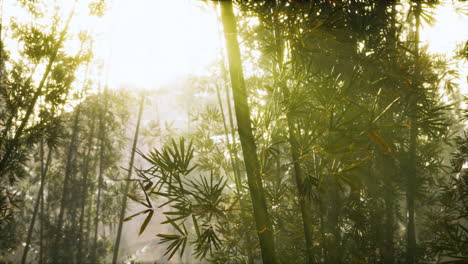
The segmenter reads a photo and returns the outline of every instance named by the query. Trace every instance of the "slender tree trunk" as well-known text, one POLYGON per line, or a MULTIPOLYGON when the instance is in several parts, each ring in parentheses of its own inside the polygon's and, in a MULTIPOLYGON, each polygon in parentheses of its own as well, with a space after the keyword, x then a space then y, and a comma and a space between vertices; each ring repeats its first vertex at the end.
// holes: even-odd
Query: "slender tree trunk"
POLYGON ((40 186, 35 203, 32 219, 29 227, 28 234, 25 247, 23 253, 21 263, 25 264, 27 259, 27 255, 29 250, 33 231, 37 214, 39 210, 39 207, 44 187, 45 179, 50 162, 52 153, 52 148, 49 148, 45 167, 44 168, 43 157, 44 155, 43 144, 41 140, 41 149, 40 153, 41 165, 41 175, 40 186))
MULTIPOLYGON (((238 157, 238 153, 236 145, 236 140, 235 127, 233 117, 232 109, 230 92, 229 88, 226 84, 225 86, 226 98, 228 113, 230 127, 230 131, 233 143, 232 144, 232 153, 234 157, 234 161, 237 172, 238 176, 239 175, 240 179, 242 179, 242 174, 240 168, 240 162, 238 157)), ((227 81, 227 76, 224 78, 224 73, 222 78, 226 79, 227 81)), ((225 72, 224 65, 223 63, 223 72, 225 72)))
POLYGON ((271 221, 267 210, 267 206, 261 177, 259 163, 256 151, 256 146, 251 125, 250 112, 247 97, 247 93, 244 80, 239 47, 237 36, 236 22, 233 11, 232 1, 220 1, 221 9, 221 15, 223 24, 229 63, 229 67, 234 99, 234 103, 239 135, 243 152, 247 175, 250 194, 252 200, 254 215, 264 264, 265 263, 277 263, 275 251, 275 246, 271 221))
MULTIPOLYGON (((46 202, 45 211, 45 215, 48 216, 48 221, 49 231, 50 229, 50 223, 53 221, 50 219, 56 219, 52 215, 50 207, 51 207, 49 199, 49 194, 52 190, 52 188, 51 181, 47 181, 47 186, 48 194, 45 201, 46 202)), ((45 263, 49 263, 48 259, 51 255, 52 256, 50 248, 52 238, 55 234, 48 234, 46 231, 45 246, 44 257, 45 263)), ((44 221, 47 218, 43 218, 44 221)))
POLYGON ((69 186, 71 178, 73 162, 73 157, 75 153, 77 148, 76 143, 78 135, 79 127, 79 118, 81 110, 81 105, 78 105, 75 114, 74 118, 74 122, 72 131, 72 135, 68 149, 66 165, 66 169, 64 178, 59 213, 57 222, 56 227, 57 229, 56 234, 56 238, 54 242, 52 263, 59 263, 59 254, 61 250, 62 230, 62 225, 63 225, 67 199, 69 195, 69 186))
MULTIPOLYGON (((417 103, 418 81, 414 81, 413 86, 413 90, 410 96, 410 106, 412 110, 410 114, 410 137, 408 159, 408 169, 407 188, 406 192, 408 216, 407 233, 407 264, 418 263, 416 250, 417 246, 416 241, 415 218, 415 210, 416 172, 416 162, 417 140, 418 132, 416 106, 417 103)), ((421 6, 421 1, 416 2, 415 18, 416 22, 415 35, 415 78, 419 73, 418 69, 419 51, 419 44, 420 38, 419 34, 421 6)))
POLYGON ((45 247, 44 246, 44 192, 43 190, 41 194, 40 215, 40 245, 39 243, 40 249, 39 260, 39 264, 41 264, 44 262, 43 259, 45 255, 44 252, 45 247))
POLYGON ((333 182, 332 195, 332 222, 334 223, 333 228, 334 243, 333 254, 333 259, 334 259, 333 263, 342 263, 342 250, 339 250, 342 248, 341 243, 341 229, 339 225, 340 221, 339 222, 339 217, 341 213, 341 208, 342 208, 340 195, 339 190, 339 184, 336 177, 333 182))
MULTIPOLYGON (((315 263, 313 251, 313 225, 314 223, 312 211, 312 202, 306 188, 308 188, 306 181, 306 177, 303 170, 301 166, 301 154, 299 142, 297 140, 296 130, 293 123, 290 111, 288 109, 287 119, 289 135, 288 140, 290 145, 295 177, 296 185, 297 190, 299 195, 298 200, 300 206, 305 239, 306 245, 307 263, 315 263)), ((287 91, 287 87, 282 90, 287 91)))
MULTIPOLYGON (((313 251, 313 229, 314 223, 312 209, 312 202, 310 195, 307 191, 307 188, 312 188, 309 186, 307 186, 306 179, 303 169, 301 166, 301 156, 300 145, 297 139, 296 129, 295 129, 291 112, 288 109, 287 118, 289 136, 288 139, 290 145, 295 177, 297 192, 298 190, 298 201, 300 206, 303 226, 304 234, 306 245, 307 263, 315 263, 313 251)), ((287 89, 283 83, 283 91, 285 92, 285 96, 289 99, 289 93, 287 89)))
MULTIPOLYGON (((320 224, 319 222, 320 233, 320 237, 322 241, 326 241, 325 234, 326 234, 325 227, 325 222, 324 217, 326 213, 325 210, 323 202, 322 194, 319 189, 319 191, 317 195, 318 205, 320 224)), ((322 247, 321 254, 321 259, 324 259, 326 264, 327 263, 328 257, 328 249, 324 243, 321 243, 321 249, 322 247)))
POLYGON ((138 136, 144 105, 144 95, 143 93, 141 98, 138 116, 136 128, 133 143, 129 165, 127 178, 124 184, 124 195, 122 199, 122 205, 119 220, 119 224, 118 228, 117 235, 113 251, 113 259, 111 263, 116 264, 118 260, 119 250, 121 235, 123 227, 123 220, 125 216, 127 196, 129 189, 130 182, 132 175, 134 160, 135 153, 138 140, 138 136))
MULTIPOLYGON (((91 239, 90 235, 91 237, 92 221, 92 203, 94 196, 93 197, 94 190, 93 186, 89 186, 91 187, 90 193, 89 191, 90 197, 90 203, 86 211, 87 211, 86 228, 85 236, 84 240, 86 241, 83 254, 87 259, 89 259, 91 250, 93 245, 91 239)), ((95 163, 94 166, 98 166, 95 163)))
MULTIPOLYGON (((246 219, 246 212, 248 207, 245 203, 241 198, 242 185, 242 181, 240 175, 240 169, 236 163, 236 159, 234 156, 233 149, 235 148, 234 144, 231 144, 229 138, 229 129, 228 129, 223 106, 219 89, 219 86, 216 87, 217 96, 222 118, 226 141, 227 147, 229 151, 230 158, 231 164, 233 171, 236 188, 239 198, 239 202, 241 210, 241 218, 246 219)), ((251 243, 250 238, 247 233, 245 239, 246 246, 247 251, 248 263, 253 263, 253 255, 250 247, 251 243)), ((234 137, 233 140, 234 142, 234 137)))
POLYGON ((229 134, 225 118, 223 106, 219 89, 218 85, 216 85, 216 92, 219 106, 222 118, 225 135, 226 143, 230 157, 230 160, 233 171, 235 184, 236 184, 236 188, 239 193, 240 193, 241 189, 241 181, 240 177, 239 170, 235 163, 234 156, 232 149, 233 149, 233 145, 230 143, 229 134))
POLYGON ((94 220, 94 239, 92 251, 92 261, 96 261, 97 256, 96 254, 98 239, 98 232, 100 209, 101 197, 102 187, 104 168, 105 136, 105 115, 107 111, 108 105, 107 92, 107 87, 105 87, 103 94, 103 100, 105 101, 104 105, 104 109, 101 109, 100 114, 99 126, 100 150, 98 184, 97 188, 98 188, 95 217, 94 220))
POLYGON ((383 195, 385 207, 385 212, 384 245, 382 254, 383 256, 383 264, 394 264, 394 243, 393 239, 394 235, 394 205, 393 184, 392 179, 394 176, 395 167, 390 159, 389 154, 382 153, 382 151, 377 152, 377 157, 380 170, 380 175, 382 175, 383 183, 383 195))
POLYGON ((83 233, 84 223, 85 207, 87 199, 88 191, 88 179, 91 155, 93 145, 95 118, 93 114, 92 120, 90 126, 90 130, 88 140, 88 147, 84 163, 83 174, 83 179, 81 199, 81 207, 79 225, 78 248, 77 253, 78 251, 77 258, 77 263, 83 263, 83 246, 84 238, 83 233))
MULTIPOLYGON (((289 135, 288 139, 291 150, 291 154, 293 165, 297 191, 298 191, 298 200, 301 211, 305 242, 306 244, 306 251, 307 263, 315 263, 313 251, 313 229, 314 223, 312 209, 312 203, 310 196, 307 192, 307 187, 306 178, 303 168, 301 166, 301 155, 300 146, 294 123, 294 119, 289 105, 288 104, 287 115, 287 122, 289 135)), ((277 16, 275 11, 276 5, 276 1, 272 1, 273 7, 272 13, 273 21, 273 29, 276 52, 275 62, 273 66, 273 73, 275 82, 279 84, 286 99, 287 103, 290 98, 289 90, 285 82, 278 79, 278 71, 281 71, 284 53, 281 33, 277 26, 277 16)))
MULTIPOLYGON (((395 207, 394 198, 395 200, 394 191, 393 180, 395 176, 396 167, 391 153, 383 153, 382 159, 383 171, 382 173, 383 177, 384 191, 385 213, 385 244, 383 254, 383 264, 395 264, 395 246, 394 242, 395 224, 395 207)), ((390 20, 391 26, 388 37, 389 45, 393 52, 395 52, 397 47, 396 22, 396 3, 395 1, 391 3, 391 13, 390 20)), ((383 118, 384 123, 392 123, 393 115, 386 114, 383 118)), ((395 54, 392 54, 390 61, 391 65, 395 66, 397 62, 395 59, 395 54)), ((393 147, 393 141, 388 143, 393 147)))

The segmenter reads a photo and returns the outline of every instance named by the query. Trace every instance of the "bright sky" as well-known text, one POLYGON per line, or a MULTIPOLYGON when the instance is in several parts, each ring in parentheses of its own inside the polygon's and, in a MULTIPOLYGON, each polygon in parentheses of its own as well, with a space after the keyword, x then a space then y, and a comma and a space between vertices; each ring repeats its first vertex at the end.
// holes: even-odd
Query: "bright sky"
POLYGON ((109 26, 100 39, 97 54, 110 53, 106 63, 109 68, 109 85, 117 87, 123 84, 132 84, 142 88, 150 89, 190 74, 201 75, 220 53, 221 43, 218 30, 217 16, 213 6, 200 2, 196 7, 195 1, 185 0, 135 0, 131 1, 125 0, 116 0, 112 6, 110 12, 103 23, 109 26))
MULTIPOLYGON (((444 3, 436 7, 435 14, 436 23, 432 26, 434 27, 425 26, 421 32, 421 40, 429 45, 429 51, 436 53, 450 53, 452 56, 457 43, 463 42, 468 40, 468 31, 466 27, 468 27, 468 16, 455 12, 454 8, 450 1, 440 1, 444 3)), ((463 5, 468 6, 468 3, 463 5)))
MULTIPOLYGON (((456 12, 451 2, 453 1, 444 0, 442 5, 438 5, 435 14, 436 23, 432 27, 426 26, 421 30, 421 40, 423 44, 428 45, 428 51, 434 54, 444 54, 449 57, 454 56, 457 45, 468 41, 468 16, 456 12)), ((461 77, 455 81, 459 84, 461 92, 466 95, 468 95, 468 65, 467 61, 459 61, 452 65, 451 68, 459 71, 461 77)), ((463 5, 468 7, 468 4, 463 2, 455 4, 459 6, 463 5)))

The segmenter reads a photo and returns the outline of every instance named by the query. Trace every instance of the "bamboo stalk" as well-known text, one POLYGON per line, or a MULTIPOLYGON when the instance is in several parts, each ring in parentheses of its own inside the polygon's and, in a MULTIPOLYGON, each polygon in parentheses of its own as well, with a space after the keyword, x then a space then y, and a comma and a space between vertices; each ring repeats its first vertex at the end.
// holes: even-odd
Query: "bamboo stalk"
POLYGON ((125 216, 125 212, 127 203, 127 196, 129 189, 130 182, 132 175, 134 160, 136 150, 136 146, 138 141, 138 137, 140 126, 144 105, 144 94, 142 94, 139 109, 137 123, 134 137, 133 142, 127 177, 125 182, 124 191, 124 195, 122 199, 122 205, 119 220, 119 224, 117 234, 113 251, 113 255, 112 264, 116 264, 118 260, 120 242, 121 238, 121 234, 123 229, 123 220, 125 216))
POLYGON ((254 216, 264 264, 265 263, 276 263, 275 243, 274 243, 272 226, 270 217, 267 210, 267 205, 260 172, 260 168, 256 150, 256 145, 252 130, 249 107, 247 99, 247 93, 244 80, 240 52, 237 37, 236 21, 233 12, 232 1, 220 1, 221 10, 221 14, 228 57, 232 88, 233 92, 235 112, 238 126, 238 130, 244 157, 250 194, 252 200, 254 216))
MULTIPOLYGON (((31 242, 32 235, 38 211, 39 211, 39 207, 41 199, 43 192, 45 181, 46 176, 51 159, 52 153, 52 148, 49 148, 45 167, 44 168, 43 161, 44 156, 43 149, 43 144, 41 141, 41 153, 40 157, 41 161, 41 175, 40 186, 35 203, 34 208, 32 219, 28 230, 28 234, 25 247, 23 253, 21 263, 24 264, 26 263, 27 257, 31 242)), ((41 237, 42 239, 42 234, 41 237)))
POLYGON ((59 258, 60 246, 62 238, 62 227, 64 220, 65 209, 68 194, 70 181, 72 170, 72 163, 73 157, 76 151, 76 142, 78 134, 79 126, 79 118, 81 110, 81 105, 78 105, 75 113, 72 134, 69 145, 68 149, 65 174, 63 184, 59 213, 57 223, 56 225, 57 231, 53 249, 54 250, 52 260, 53 263, 59 263, 59 258))
POLYGON ((93 145, 94 130, 95 122, 95 116, 93 115, 90 127, 90 130, 88 140, 88 147, 84 162, 83 175, 82 193, 81 200, 81 210, 79 224, 78 250, 77 259, 77 263, 83 263, 83 231, 84 223, 85 207, 87 199, 88 189, 88 179, 92 147, 93 145))
POLYGON ((96 254, 98 237, 99 217, 100 213, 101 199, 102 185, 104 169, 104 162, 103 164, 104 156, 104 152, 105 144, 104 140, 105 130, 105 115, 107 111, 108 105, 108 99, 106 98, 107 94, 107 87, 105 87, 103 94, 104 105, 104 109, 101 109, 100 114, 99 126, 100 126, 99 136, 100 140, 100 149, 99 168, 97 192, 96 212, 94 220, 94 234, 93 239, 94 239, 92 251, 92 260, 95 261, 97 256, 96 254))
MULTIPOLYGON (((417 118, 415 108, 417 101, 417 92, 413 91, 410 97, 412 109, 410 120, 410 138, 408 154, 408 180, 406 193, 408 217, 407 230, 407 263, 410 264, 417 263, 416 249, 417 245, 416 243, 415 220, 415 213, 414 215, 415 208, 416 174, 416 162, 417 140, 418 133, 417 118)), ((417 1, 416 5, 415 16, 416 23, 415 34, 415 74, 418 74, 419 44, 420 40, 420 32, 419 34, 420 25, 421 1, 417 1)), ((413 87, 414 91, 418 88, 417 82, 413 87)))

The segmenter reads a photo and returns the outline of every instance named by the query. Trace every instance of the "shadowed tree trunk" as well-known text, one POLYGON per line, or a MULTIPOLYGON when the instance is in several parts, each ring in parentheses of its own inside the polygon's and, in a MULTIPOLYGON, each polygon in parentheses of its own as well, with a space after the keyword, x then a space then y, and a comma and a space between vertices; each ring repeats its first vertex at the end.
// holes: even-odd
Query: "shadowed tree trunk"
POLYGON ((40 250, 39 259, 39 264, 40 264, 44 263, 44 259, 43 259, 45 255, 44 253, 45 249, 44 242, 44 192, 43 190, 41 194, 40 215, 40 239, 39 246, 40 250))
MULTIPOLYGON (((395 202, 394 187, 395 171, 397 170, 392 153, 383 153, 380 151, 380 155, 382 155, 382 162, 383 170, 382 172, 384 189, 385 215, 385 242, 383 254, 383 264, 395 264, 395 248, 394 239, 395 227, 394 229, 395 221, 394 222, 395 214, 395 202)), ((389 31, 388 39, 391 51, 395 52, 397 47, 396 34, 396 1, 391 4, 391 12, 390 19, 391 27, 389 31)), ((393 118, 391 114, 387 114, 383 116, 383 123, 391 123, 393 118)), ((391 65, 396 65, 395 55, 394 53, 390 61, 391 65)), ((389 142, 391 149, 395 149, 393 142, 389 142)))
POLYGON ((389 156, 390 154, 378 152, 376 158, 380 160, 379 168, 383 179, 383 195, 385 207, 385 217, 384 240, 384 245, 382 254, 383 256, 383 263, 388 264, 394 264, 394 243, 393 239, 394 235, 394 212, 395 204, 394 206, 393 184, 392 179, 395 175, 394 176, 395 167, 392 162, 389 156))
POLYGON ((120 242, 123 226, 123 222, 125 215, 126 208, 127 196, 129 189, 130 182, 132 175, 134 160, 136 150, 136 146, 138 141, 138 137, 141 120, 144 106, 144 93, 140 96, 142 96, 140 103, 138 115, 136 128, 132 147, 130 160, 129 164, 128 173, 126 180, 124 184, 124 191, 122 201, 120 214, 119 219, 119 224, 115 243, 113 251, 113 259, 111 263, 116 264, 118 259, 120 242))
MULTIPOLYGON (((86 241, 83 252, 83 254, 89 258, 90 257, 90 253, 92 249, 91 231, 92 229, 92 202, 94 197, 93 192, 94 194, 94 190, 93 185, 89 186, 91 187, 89 191, 90 197, 90 203, 86 211, 87 211, 86 222, 86 231, 84 236, 84 240, 86 241)), ((94 166, 97 166, 95 162, 94 166)))
POLYGON ((100 110, 99 125, 99 136, 100 144, 99 165, 98 184, 97 188, 98 188, 96 205, 96 209, 94 221, 94 230, 92 254, 92 260, 95 261, 97 256, 96 254, 98 237, 98 232, 100 209, 101 197, 102 185, 104 169, 104 160, 105 144, 104 140, 105 136, 105 115, 107 111, 108 104, 107 93, 107 87, 105 87, 103 92, 104 108, 100 110))
MULTIPOLYGON (((416 242, 415 219, 414 213, 415 209, 416 173, 416 157, 417 143, 418 129, 416 108, 418 87, 418 81, 414 81, 412 89, 413 90, 410 96, 410 138, 408 154, 408 167, 407 188, 406 193, 408 217, 407 232, 407 263, 410 264, 417 263, 416 248, 417 247, 416 242)), ((415 29, 415 79, 419 73, 418 69, 419 51, 419 32, 420 24, 421 2, 417 0, 414 14, 416 22, 415 29)))
MULTIPOLYGON (((296 185, 298 193, 298 200, 301 212, 304 234, 306 245, 307 263, 315 263, 313 255, 313 229, 314 223, 312 211, 312 202, 310 195, 307 191, 307 188, 311 188, 306 181, 306 177, 303 169, 301 166, 301 156, 300 145, 297 139, 298 138, 294 124, 292 115, 290 110, 286 110, 288 111, 287 115, 288 131, 289 134, 288 139, 290 145, 296 185)), ((281 84, 283 92, 286 98, 289 98, 289 94, 288 90, 285 86, 285 84, 281 84)))
POLYGON ((250 194, 253 206, 253 210, 264 264, 265 263, 276 263, 275 245, 273 235, 271 220, 267 210, 267 206, 261 177, 259 163, 256 151, 256 146, 251 125, 250 113, 247 96, 241 61, 241 57, 237 37, 236 20, 233 12, 232 1, 219 1, 221 8, 221 14, 228 57, 230 74, 233 92, 234 101, 234 105, 238 128, 246 169, 250 194))
POLYGON ((84 238, 83 234, 85 207, 87 199, 88 191, 88 176, 90 171, 89 167, 91 156, 91 150, 92 152, 94 133, 95 119, 94 114, 91 121, 89 136, 88 139, 88 145, 87 152, 85 158, 83 172, 83 179, 81 199, 81 207, 79 225, 79 231, 77 255, 77 263, 83 263, 83 238, 84 238))
MULTIPOLYGON (((41 158, 41 173, 40 186, 35 203, 34 208, 33 214, 28 231, 26 243, 23 253, 21 263, 25 264, 27 259, 27 255, 29 250, 33 231, 37 214, 39 210, 39 206, 41 202, 41 198, 43 197, 43 192, 45 181, 46 176, 50 162, 52 154, 52 148, 49 148, 46 163, 44 167, 44 152, 43 143, 41 140, 40 160, 41 158)), ((42 234, 41 239, 42 241, 42 234)), ((42 218, 41 221, 42 223, 42 218)))
POLYGON ((59 258, 59 254, 61 250, 62 231, 62 227, 64 220, 65 209, 68 196, 70 179, 72 173, 73 159, 75 153, 76 155, 77 143, 77 139, 79 127, 79 119, 81 108, 79 104, 75 113, 72 134, 69 145, 68 150, 66 164, 65 176, 64 176, 59 213, 57 222, 56 227, 57 228, 55 241, 54 242, 52 261, 54 263, 60 263, 59 258))
POLYGON ((311 186, 307 186, 305 173, 301 165, 301 158, 302 154, 300 148, 300 144, 298 141, 297 129, 295 129, 294 119, 290 103, 290 94, 289 89, 284 81, 279 79, 278 74, 283 67, 284 45, 282 42, 282 35, 277 25, 278 21, 277 13, 275 10, 277 0, 272 1, 273 35, 275 42, 275 48, 276 56, 274 59, 276 63, 273 63, 273 72, 275 83, 280 87, 285 99, 287 106, 287 112, 286 116, 287 120, 288 136, 288 140, 290 148, 298 197, 298 202, 300 207, 304 234, 306 250, 307 263, 315 263, 313 252, 313 227, 314 225, 312 209, 312 202, 309 194, 306 189, 311 186))

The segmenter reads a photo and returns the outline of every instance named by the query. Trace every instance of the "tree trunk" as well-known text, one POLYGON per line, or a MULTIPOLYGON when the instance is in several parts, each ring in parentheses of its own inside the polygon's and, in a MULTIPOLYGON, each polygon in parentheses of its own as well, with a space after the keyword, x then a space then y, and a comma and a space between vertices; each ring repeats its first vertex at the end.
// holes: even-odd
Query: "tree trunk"
POLYGON ((381 174, 383 178, 383 192, 385 208, 385 219, 384 238, 383 259, 383 264, 394 264, 394 250, 395 252, 394 243, 394 205, 393 184, 392 180, 394 176, 395 167, 390 159, 387 154, 379 153, 381 156, 381 174))
MULTIPOLYGON (((395 245, 394 241, 395 227, 395 203, 394 186, 393 182, 395 178, 397 169, 391 153, 387 153, 383 155, 383 177, 384 191, 385 213, 385 244, 383 254, 383 264, 395 264, 395 245)), ((390 48, 394 53, 397 47, 396 20, 396 3, 395 1, 391 3, 391 12, 390 19, 391 26, 388 38, 390 48)), ((383 118, 383 123, 391 123, 393 119, 393 115, 386 114, 383 118)), ((392 58, 390 60, 391 65, 396 65, 397 62, 395 58, 395 54, 392 54, 392 58)), ((389 143, 395 150, 393 142, 389 142, 389 143)))
MULTIPOLYGON (((300 206, 303 225, 304 234, 306 245, 307 263, 315 263, 313 252, 313 225, 312 202, 306 188, 311 187, 306 185, 306 177, 303 170, 301 166, 301 156, 300 146, 298 141, 296 132, 290 110, 286 110, 288 111, 287 116, 288 129, 289 135, 288 140, 290 145, 293 164, 296 186, 298 193, 298 201, 300 206)), ((285 97, 289 98, 289 93, 287 88, 284 83, 282 87, 285 97)))
MULTIPOLYGON (((231 164, 233 171, 236 188, 239 198, 239 202, 241 210, 241 218, 245 219, 246 217, 245 212, 246 214, 247 206, 241 198, 242 182, 240 174, 240 170, 236 162, 236 158, 234 155, 233 149, 235 148, 234 141, 235 140, 233 137, 233 144, 230 143, 229 136, 229 131, 226 120, 220 93, 218 84, 216 86, 216 90, 218 101, 219 107, 221 112, 227 147, 229 152, 231 164)), ((253 255, 250 247, 251 243, 249 236, 246 233, 245 240, 246 246, 248 259, 248 263, 253 263, 253 255)))
POLYGON ((29 228, 25 247, 23 253, 21 263, 24 264, 26 263, 28 251, 29 251, 32 235, 37 214, 39 210, 39 206, 41 201, 41 199, 43 192, 45 180, 48 168, 50 163, 52 152, 52 148, 49 148, 45 168, 44 166, 43 159, 44 154, 43 143, 41 140, 41 149, 40 153, 41 165, 41 175, 40 186, 35 203, 34 208, 33 215, 30 224, 29 228))
POLYGON ((237 120, 238 128, 246 169, 250 194, 252 200, 254 216, 256 224, 263 260, 264 263, 276 263, 275 248, 271 221, 267 210, 267 206, 260 171, 259 162, 257 157, 255 140, 252 131, 249 106, 247 99, 247 93, 244 80, 237 34, 236 23, 233 11, 232 1, 219 1, 221 8, 221 14, 228 56, 230 73, 234 99, 235 112, 237 120))
MULTIPOLYGON (((313 225, 312 202, 306 188, 311 187, 306 185, 306 177, 303 170, 301 166, 301 154, 299 142, 298 143, 296 132, 290 110, 288 110, 287 117, 288 129, 289 135, 288 139, 290 146, 295 178, 296 186, 298 193, 298 201, 300 206, 303 225, 304 234, 306 246, 307 263, 315 263, 313 252, 313 225)), ((289 97, 289 93, 286 86, 285 88, 283 83, 282 85, 286 97, 289 97)))
POLYGON ((124 189, 124 195, 122 199, 122 205, 119 220, 119 224, 118 228, 117 235, 113 251, 113 259, 111 263, 116 264, 118 260, 119 250, 121 235, 123 227, 123 220, 125 217, 126 204, 129 187, 133 169, 134 159, 136 148, 141 120, 144 106, 144 95, 143 93, 141 98, 138 116, 136 128, 133 143, 129 165, 127 178, 126 179, 124 189))
MULTIPOLYGON (((85 256, 89 259, 91 250, 92 250, 91 236, 92 224, 92 202, 94 197, 93 192, 94 194, 94 189, 92 185, 91 184, 91 189, 89 193, 90 195, 90 203, 87 209, 86 226, 84 238, 85 242, 86 241, 83 254, 85 256)), ((96 166, 96 164, 93 165, 96 166)))
POLYGON ((106 94, 107 88, 106 86, 103 93, 104 107, 100 112, 99 129, 100 150, 98 183, 97 189, 98 187, 96 206, 96 210, 94 222, 94 232, 92 254, 92 261, 96 261, 96 254, 98 238, 98 232, 100 209, 101 197, 102 185, 104 169, 104 157, 105 139, 104 141, 105 135, 105 115, 107 111, 108 105, 107 92, 106 94))
POLYGON ((40 249, 39 260, 39 264, 45 263, 43 259, 45 255, 44 253, 45 249, 44 242, 44 193, 43 190, 41 194, 40 215, 40 243, 39 245, 40 249))
MULTIPOLYGON (((232 157, 234 164, 236 172, 239 178, 240 187, 241 188, 237 191, 242 190, 242 180, 243 176, 240 167, 241 165, 238 157, 238 153, 236 143, 235 125, 234 124, 232 109, 230 92, 229 87, 225 84, 225 88, 227 107, 228 111, 229 123, 229 128, 227 133, 230 133, 232 138, 232 147, 231 151, 232 153, 232 157)), ((252 250, 251 245, 252 242, 248 233, 249 232, 245 232, 248 260, 248 264, 253 264, 254 262, 252 250)), ((223 79, 228 80, 227 73, 223 62, 223 79)), ((244 202, 240 199, 241 208, 247 210, 248 206, 244 204, 244 202)))
POLYGON ((95 123, 95 119, 94 115, 93 115, 90 127, 89 135, 88 140, 88 147, 87 152, 85 158, 83 172, 83 179, 81 199, 81 208, 79 224, 78 250, 77 259, 77 263, 83 263, 83 232, 84 223, 85 207, 87 199, 88 189, 88 179, 91 155, 93 145, 94 129, 95 123))
MULTIPOLYGON (((406 194, 408 215, 407 234, 407 263, 410 264, 417 263, 416 249, 417 245, 416 242, 415 219, 414 215, 415 211, 416 172, 416 161, 417 139, 418 134, 416 106, 417 100, 418 81, 413 82, 413 90, 410 96, 410 105, 411 109, 410 118, 410 136, 408 162, 408 173, 406 194)), ((418 74, 419 44, 419 33, 420 23, 421 1, 417 1, 416 5, 415 16, 416 23, 415 34, 415 78, 418 74)))
POLYGON ((57 229, 56 234, 56 238, 54 242, 52 263, 59 263, 59 254, 61 247, 60 248, 62 237, 62 227, 64 220, 64 216, 67 199, 69 190, 69 186, 72 169, 73 157, 76 151, 76 144, 79 127, 79 118, 81 109, 81 105, 78 105, 76 112, 75 112, 73 128, 67 155, 66 168, 64 179, 59 212, 58 218, 56 226, 57 229))
MULTIPOLYGON (((303 169, 301 166, 301 155, 300 146, 294 125, 294 119, 290 107, 288 107, 286 115, 289 135, 288 136, 288 140, 291 150, 291 156, 293 164, 296 186, 298 193, 298 200, 301 211, 305 242, 307 263, 315 263, 313 252, 313 225, 312 202, 309 195, 305 189, 311 186, 306 186, 306 177, 303 169)), ((278 78, 278 71, 281 71, 284 53, 283 50, 284 46, 281 40, 281 33, 276 25, 278 22, 277 16, 274 9, 276 6, 276 1, 272 1, 273 7, 272 13, 273 21, 273 31, 275 43, 276 56, 274 65, 273 66, 273 73, 275 81, 281 88, 286 102, 289 102, 290 96, 289 90, 285 82, 284 82, 278 78)))

